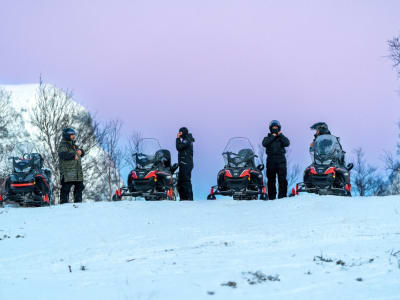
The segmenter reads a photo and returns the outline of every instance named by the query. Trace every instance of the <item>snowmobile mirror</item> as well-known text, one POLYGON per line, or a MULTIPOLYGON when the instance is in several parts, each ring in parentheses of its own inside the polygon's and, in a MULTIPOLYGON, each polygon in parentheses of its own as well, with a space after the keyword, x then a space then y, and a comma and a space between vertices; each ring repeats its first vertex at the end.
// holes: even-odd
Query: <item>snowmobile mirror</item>
POLYGON ((347 166, 347 170, 350 171, 354 166, 354 164, 353 163, 349 163, 347 166))
POLYGON ((263 171, 265 166, 262 164, 261 164, 257 166, 257 168, 259 171, 263 171))

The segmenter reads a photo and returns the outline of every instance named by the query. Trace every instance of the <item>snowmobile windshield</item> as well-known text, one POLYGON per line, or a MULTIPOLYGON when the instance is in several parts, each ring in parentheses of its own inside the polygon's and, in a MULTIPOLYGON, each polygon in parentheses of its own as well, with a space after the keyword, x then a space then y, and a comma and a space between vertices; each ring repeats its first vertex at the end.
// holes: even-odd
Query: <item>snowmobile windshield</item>
POLYGON ((157 152, 161 149, 161 147, 158 140, 157 139, 149 138, 145 138, 140 140, 139 140, 136 151, 134 154, 134 157, 136 165, 139 168, 147 169, 152 168, 153 165, 158 158, 157 152))
POLYGON ((339 143, 338 138, 332 135, 321 135, 316 139, 314 147, 314 162, 317 164, 329 165, 337 161, 342 151, 341 147, 339 143))
POLYGON ((254 149, 252 145, 248 139, 243 137, 236 137, 230 139, 227 144, 222 154, 224 158, 226 166, 236 168, 254 167, 255 165, 254 159, 256 156, 254 153, 254 149))

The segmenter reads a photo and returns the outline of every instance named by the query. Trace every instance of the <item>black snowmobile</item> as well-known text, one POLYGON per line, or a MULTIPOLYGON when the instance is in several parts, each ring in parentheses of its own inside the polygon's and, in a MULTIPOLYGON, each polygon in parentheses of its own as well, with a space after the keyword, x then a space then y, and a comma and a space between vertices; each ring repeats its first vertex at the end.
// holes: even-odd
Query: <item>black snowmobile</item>
POLYGON ((3 193, 0 197, 2 204, 16 204, 22 206, 43 206, 54 205, 54 202, 52 186, 52 175, 50 170, 43 167, 43 157, 38 153, 25 153, 20 157, 14 156, 9 158, 12 162, 12 173, 5 180, 3 188, 3 193))
POLYGON ((117 190, 113 198, 115 200, 121 200, 124 196, 144 198, 146 200, 176 200, 177 194, 177 179, 175 174, 174 174, 178 167, 178 164, 171 165, 171 155, 169 150, 162 149, 157 139, 149 138, 144 138, 139 143, 139 150, 133 156, 135 167, 129 174, 127 179, 128 187, 124 187, 120 190, 117 190))
POLYGON ((317 137, 313 145, 310 149, 312 164, 305 169, 303 182, 296 185, 296 189, 292 189, 292 196, 299 194, 301 192, 316 193, 314 194, 326 195, 351 196, 350 172, 353 167, 351 163, 345 166, 345 152, 340 145, 339 138, 330 134, 325 134, 317 137))
POLYGON ((222 154, 225 162, 225 168, 218 172, 217 179, 218 185, 211 187, 211 191, 207 198, 209 200, 215 200, 217 195, 233 197, 234 200, 255 200, 259 198, 265 200, 267 199, 266 189, 263 184, 263 176, 262 172, 264 168, 264 164, 260 164, 256 168, 255 159, 258 156, 254 154, 254 149, 247 138, 240 137, 236 137, 229 140, 222 154))

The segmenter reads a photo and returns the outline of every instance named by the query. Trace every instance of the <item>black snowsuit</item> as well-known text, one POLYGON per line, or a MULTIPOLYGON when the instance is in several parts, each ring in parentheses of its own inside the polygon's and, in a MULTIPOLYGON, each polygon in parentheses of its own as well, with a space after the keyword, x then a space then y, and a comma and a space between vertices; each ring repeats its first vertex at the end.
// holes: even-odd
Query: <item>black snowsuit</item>
POLYGON ((82 193, 85 187, 83 181, 83 174, 82 170, 81 159, 85 154, 83 150, 76 146, 74 142, 70 140, 63 139, 60 145, 58 154, 60 159, 61 181, 60 204, 69 203, 69 195, 72 187, 74 186, 74 203, 82 202, 82 193), (82 153, 80 158, 75 161, 76 151, 81 149, 82 153))
POLYGON ((193 143, 195 140, 191 134, 181 129, 180 131, 184 134, 179 138, 176 139, 176 148, 178 152, 178 162, 179 166, 178 183, 178 191, 180 196, 180 200, 193 200, 193 195, 191 179, 191 173, 193 169, 193 143))
POLYGON ((287 196, 287 164, 285 155, 286 151, 285 148, 290 145, 289 139, 282 134, 275 136, 270 133, 263 140, 262 145, 266 148, 267 160, 267 170, 266 170, 268 182, 268 198, 272 200, 276 199, 276 176, 278 176, 279 191, 278 198, 283 198, 287 196))

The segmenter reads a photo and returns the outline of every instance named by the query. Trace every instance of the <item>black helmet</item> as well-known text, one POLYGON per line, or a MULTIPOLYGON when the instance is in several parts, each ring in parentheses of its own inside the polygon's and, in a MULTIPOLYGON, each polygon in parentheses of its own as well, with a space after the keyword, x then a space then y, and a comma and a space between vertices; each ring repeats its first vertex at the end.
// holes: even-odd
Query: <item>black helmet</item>
POLYGON ((281 125, 279 121, 277 120, 272 120, 269 125, 270 132, 272 129, 272 127, 277 126, 279 128, 279 132, 281 129, 281 125))
POLYGON ((70 136, 72 135, 76 135, 76 131, 74 129, 70 128, 65 128, 64 130, 63 128, 63 132, 62 134, 64 139, 66 140, 70 140, 70 136))
POLYGON ((186 137, 189 133, 188 129, 185 127, 183 127, 179 129, 179 132, 182 132, 182 137, 186 137))
POLYGON ((325 122, 320 122, 313 124, 310 128, 310 129, 319 131, 321 135, 322 134, 330 134, 330 132, 328 126, 325 122))

